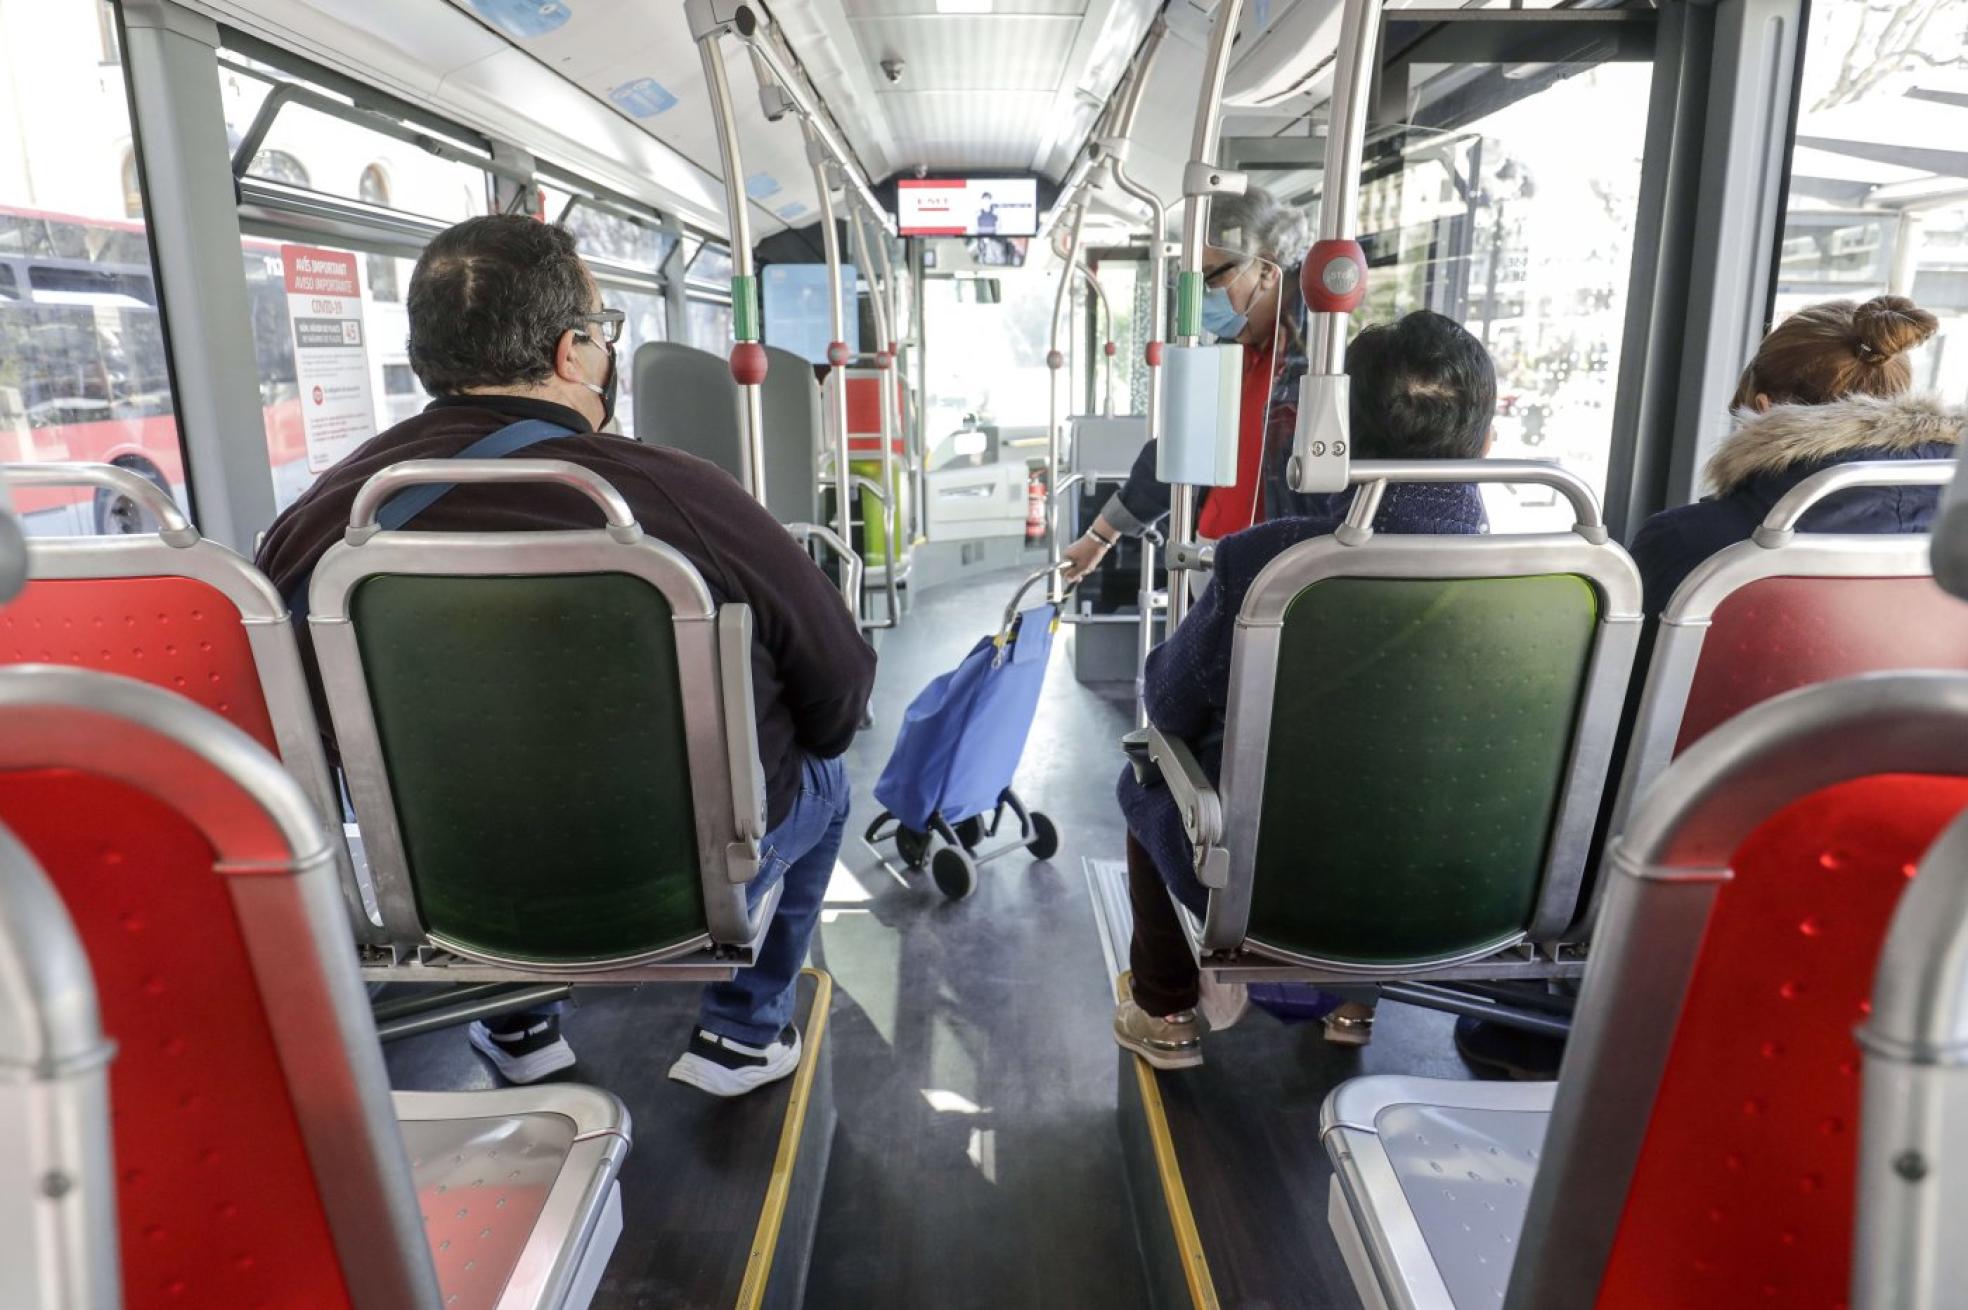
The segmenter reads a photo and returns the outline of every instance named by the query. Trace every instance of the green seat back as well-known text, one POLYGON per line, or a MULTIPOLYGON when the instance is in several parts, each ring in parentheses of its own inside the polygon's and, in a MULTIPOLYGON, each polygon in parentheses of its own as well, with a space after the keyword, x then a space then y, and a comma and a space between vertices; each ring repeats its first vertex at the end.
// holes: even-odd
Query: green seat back
POLYGON ((350 608, 417 902, 427 929, 461 945, 512 958, 565 962, 612 958, 673 945, 705 931, 693 805, 671 608, 660 591, 637 577, 609 574, 482 577, 379 575, 359 584, 350 608))
POLYGON ((1273 710, 1248 935, 1255 941, 1326 959, 1377 964, 1437 958, 1501 944, 1526 929, 1539 891, 1593 642, 1598 605, 1592 586, 1572 574, 1467 580, 1338 578, 1315 583, 1297 596, 1286 612, 1273 710))

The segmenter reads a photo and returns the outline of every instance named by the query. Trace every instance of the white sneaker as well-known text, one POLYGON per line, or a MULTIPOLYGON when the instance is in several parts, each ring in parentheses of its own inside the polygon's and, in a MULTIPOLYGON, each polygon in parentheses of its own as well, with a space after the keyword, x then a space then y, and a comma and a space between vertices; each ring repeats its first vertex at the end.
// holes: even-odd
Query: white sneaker
POLYGON ((1248 1011, 1250 1004, 1247 984, 1218 981, 1208 969, 1201 971, 1198 1010, 1212 1032, 1224 1031, 1235 1025, 1248 1011))
POLYGON ((1201 1034, 1194 1011, 1183 1011, 1167 1016, 1151 1016, 1130 998, 1118 1003, 1113 1024, 1115 1041, 1123 1048, 1136 1054, 1155 1069, 1176 1070, 1198 1067, 1204 1062, 1199 1042, 1201 1034))
POLYGON ((470 1024, 467 1037, 471 1045, 490 1060, 501 1077, 507 1082, 520 1085, 529 1084, 573 1066, 576 1062, 575 1054, 561 1035, 558 1017, 551 1016, 521 1031, 494 1033, 483 1021, 470 1024))
POLYGON ((720 1097, 736 1097, 788 1076, 799 1066, 802 1046, 798 1029, 789 1023, 771 1045, 761 1048, 749 1046, 699 1027, 693 1033, 688 1050, 670 1068, 668 1077, 720 1097))

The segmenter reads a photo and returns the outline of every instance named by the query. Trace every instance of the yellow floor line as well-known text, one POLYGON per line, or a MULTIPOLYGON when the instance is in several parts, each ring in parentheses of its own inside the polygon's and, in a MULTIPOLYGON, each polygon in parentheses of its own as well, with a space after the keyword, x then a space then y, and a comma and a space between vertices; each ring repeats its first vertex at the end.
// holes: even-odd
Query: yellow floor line
POLYGON ((831 1006, 833 983, 829 974, 809 967, 801 971, 815 979, 816 991, 806 1031, 802 1036, 803 1048, 801 1065, 795 1073, 775 1159, 736 1304, 738 1310, 758 1310, 763 1302, 784 1217, 831 1006))
MULTIPOLYGON (((1188 1198, 1173 1140, 1170 1134, 1155 1072, 1146 1061, 1135 1055, 1133 1061, 1155 1161, 1179 1256, 1195 1310, 1221 1310, 1202 1242, 1188 1198)), ((1129 978, 1125 972, 1117 981, 1119 1000, 1129 996, 1129 978)))

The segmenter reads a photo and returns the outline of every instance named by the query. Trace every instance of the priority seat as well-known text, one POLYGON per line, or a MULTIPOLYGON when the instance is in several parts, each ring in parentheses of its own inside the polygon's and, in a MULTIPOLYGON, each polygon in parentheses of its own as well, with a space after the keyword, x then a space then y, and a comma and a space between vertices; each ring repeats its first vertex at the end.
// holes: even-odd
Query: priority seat
POLYGON ((107 489, 132 500, 160 525, 154 534, 30 539, 27 546, 27 586, 18 598, 0 610, 0 664, 56 664, 124 675, 178 693, 227 720, 284 763, 316 805, 338 855, 350 923, 359 943, 379 941, 372 894, 341 841, 343 807, 328 766, 287 604, 261 572, 231 549, 201 537, 172 499, 141 475, 109 464, 28 464, 0 465, 0 480, 21 486, 81 486, 107 489))
POLYGON ((343 922, 332 852, 311 797, 246 733, 182 697, 121 676, 50 666, 0 668, 0 1106, 26 1110, 0 1117, 0 1261, 13 1295, 58 1263, 67 1305, 307 1307, 311 1310, 572 1310, 587 1305, 621 1228, 616 1174, 630 1144, 627 1112, 610 1094, 572 1085, 478 1093, 391 1093, 343 922))
MULTIPOLYGON (((1424 1310, 1503 1306, 1516 1310, 1762 1305, 1813 1307, 1942 1304, 1868 1295, 1866 1285, 1930 1263, 1938 1228, 1909 1226, 1934 1203, 1906 1185, 1941 1164, 1939 1132, 1961 1130, 1936 1102, 1910 1100, 1910 1065, 1941 1063, 1957 1082, 1964 1045, 1931 1046, 1935 1028, 1957 1022, 1961 959, 1939 941, 1960 935, 1968 892, 1968 677, 1955 672, 1872 674, 1799 689, 1758 704, 1697 741, 1659 777, 1608 854, 1610 888, 1558 1082, 1507 1085, 1368 1076, 1341 1084, 1325 1102, 1320 1128, 1334 1165, 1329 1217, 1363 1300, 1424 1310), (1952 822, 1958 831, 1915 879, 1923 855, 1952 822), (1871 1250, 1854 1251, 1855 1221, 1871 1250)), ((1927 1192, 1960 1195, 1953 1166, 1927 1192)))
POLYGON ((371 975, 456 981, 722 979, 749 962, 777 897, 747 902, 766 825, 766 798, 755 728, 750 607, 717 603, 687 558, 643 533, 619 493, 595 472, 557 460, 409 461, 377 473, 357 493, 347 534, 319 562, 310 589, 309 626, 352 800, 375 880, 386 951, 368 961, 371 975), (551 482, 575 488, 598 506, 605 528, 547 532, 439 533, 379 530, 376 514, 393 495, 413 485, 551 482))
POLYGON ((1150 728, 1149 753, 1181 809, 1209 902, 1202 923, 1181 912, 1204 966, 1223 976, 1289 977, 1311 981, 1536 977, 1578 971, 1558 950, 1573 915, 1641 622, 1640 579, 1629 556, 1608 538, 1591 490, 1556 465, 1499 461, 1356 463, 1357 492, 1347 521, 1334 535, 1303 542, 1274 558, 1250 587, 1234 631, 1221 782, 1212 786, 1191 745, 1150 728), (1502 536, 1381 535, 1371 525, 1388 483, 1520 482, 1551 486, 1570 499, 1578 524, 1568 533, 1502 536))

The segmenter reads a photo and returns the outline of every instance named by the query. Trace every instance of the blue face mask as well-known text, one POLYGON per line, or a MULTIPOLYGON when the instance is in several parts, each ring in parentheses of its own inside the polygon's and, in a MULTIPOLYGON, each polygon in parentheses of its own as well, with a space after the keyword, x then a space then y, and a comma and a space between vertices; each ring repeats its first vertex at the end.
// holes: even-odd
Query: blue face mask
POLYGON ((1207 288, 1201 303, 1202 326, 1220 341, 1232 341, 1244 331, 1248 323, 1248 317, 1234 308, 1227 288, 1207 288))

